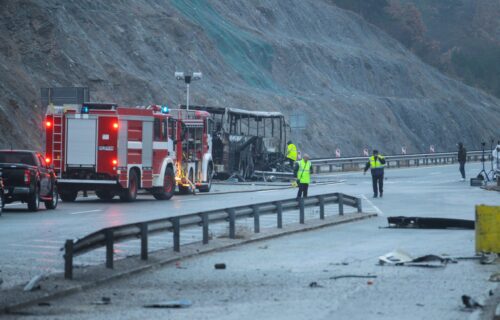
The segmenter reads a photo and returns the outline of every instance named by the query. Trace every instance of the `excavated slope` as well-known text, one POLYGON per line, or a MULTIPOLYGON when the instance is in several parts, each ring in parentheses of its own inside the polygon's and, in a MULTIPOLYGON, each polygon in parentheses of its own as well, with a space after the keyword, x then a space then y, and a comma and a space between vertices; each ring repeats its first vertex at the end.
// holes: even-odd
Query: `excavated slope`
POLYGON ((425 64, 383 32, 354 15, 320 0, 254 1, 223 0, 117 1, 97 1, 26 0, 22 1, 0 1, 0 147, 7 147, 11 144, 16 148, 43 148, 42 120, 45 111, 39 101, 39 88, 57 86, 89 86, 93 101, 111 101, 126 105, 165 104, 174 105, 185 102, 185 85, 173 78, 174 71, 203 71, 204 78, 191 85, 191 103, 279 111, 287 115, 298 114, 308 121, 305 129, 292 131, 292 139, 298 143, 300 149, 315 156, 332 156, 336 147, 342 149, 342 155, 359 155, 364 147, 381 149, 384 153, 399 153, 403 144, 410 153, 427 151, 430 144, 435 144, 437 151, 454 150, 456 141, 463 140, 469 149, 478 149, 481 140, 500 136, 500 100, 446 77, 425 64))

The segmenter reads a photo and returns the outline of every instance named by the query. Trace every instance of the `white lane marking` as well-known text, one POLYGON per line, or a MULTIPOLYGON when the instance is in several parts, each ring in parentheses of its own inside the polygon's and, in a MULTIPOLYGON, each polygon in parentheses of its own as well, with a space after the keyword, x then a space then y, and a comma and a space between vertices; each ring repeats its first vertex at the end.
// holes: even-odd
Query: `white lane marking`
POLYGON ((5 204, 4 207, 17 206, 24 205, 26 204, 20 203, 13 203, 11 204, 5 204))
POLYGON ((201 199, 197 198, 193 198, 191 199, 185 199, 177 200, 177 202, 184 202, 193 201, 197 201, 201 199))
POLYGON ((282 191, 282 189, 275 189, 271 190, 260 190, 262 191, 255 190, 255 192, 260 193, 273 192, 278 191, 282 191))
POLYGON ((384 213, 376 206, 363 194, 364 195, 361 195, 364 200, 372 207, 373 207, 375 211, 376 211, 379 216, 384 216, 384 213))
POLYGON ((64 243, 65 240, 64 239, 60 240, 43 239, 42 239, 35 239, 31 240, 34 242, 51 243, 64 243))
POLYGON ((11 243, 13 244, 9 244, 9 246, 20 247, 40 248, 47 249, 59 249, 62 247, 60 246, 39 245, 27 244, 23 244, 11 243))
POLYGON ((97 212, 104 211, 101 209, 97 209, 96 210, 92 210, 84 211, 76 212, 68 213, 72 215, 73 215, 85 213, 97 212))

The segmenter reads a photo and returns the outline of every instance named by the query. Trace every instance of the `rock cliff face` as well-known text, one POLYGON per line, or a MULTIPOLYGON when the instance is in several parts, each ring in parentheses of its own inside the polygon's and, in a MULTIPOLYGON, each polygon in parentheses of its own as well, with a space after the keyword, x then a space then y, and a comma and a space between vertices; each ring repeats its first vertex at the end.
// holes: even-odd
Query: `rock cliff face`
POLYGON ((399 153, 403 144, 410 153, 427 151, 431 143, 439 151, 454 150, 456 141, 462 140, 469 149, 478 149, 480 140, 500 137, 500 100, 444 76, 418 59, 386 34, 352 14, 337 8, 325 0, 253 1, 226 0, 222 1, 188 0, 155 1, 96 1, 27 0, 23 1, 0 1, 0 147, 39 148, 43 146, 42 120, 45 110, 39 103, 40 87, 63 86, 89 86, 93 101, 111 101, 126 105, 163 104, 176 105, 185 101, 185 85, 173 78, 174 71, 203 71, 204 78, 191 85, 191 103, 279 111, 288 115, 299 114, 308 121, 305 130, 292 129, 292 139, 298 143, 300 149, 317 157, 333 155, 335 148, 341 148, 343 156, 360 155, 364 147, 381 149, 386 153, 399 153))

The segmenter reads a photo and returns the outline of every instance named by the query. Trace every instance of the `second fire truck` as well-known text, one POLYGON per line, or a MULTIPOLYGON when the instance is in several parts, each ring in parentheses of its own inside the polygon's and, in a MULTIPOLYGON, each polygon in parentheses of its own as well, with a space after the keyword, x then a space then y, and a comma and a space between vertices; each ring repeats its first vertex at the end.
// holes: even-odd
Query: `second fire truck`
POLYGON ((100 199, 109 200, 118 195, 122 201, 135 201, 139 188, 150 192, 157 200, 167 200, 172 197, 177 185, 181 194, 197 190, 207 193, 211 187, 213 172, 211 133, 212 120, 209 114, 203 111, 169 110, 167 106, 123 107, 114 104, 85 104, 79 105, 49 106, 45 119, 46 139, 46 161, 52 164, 58 177, 58 189, 62 200, 70 202, 75 200, 79 191, 94 191, 100 199))

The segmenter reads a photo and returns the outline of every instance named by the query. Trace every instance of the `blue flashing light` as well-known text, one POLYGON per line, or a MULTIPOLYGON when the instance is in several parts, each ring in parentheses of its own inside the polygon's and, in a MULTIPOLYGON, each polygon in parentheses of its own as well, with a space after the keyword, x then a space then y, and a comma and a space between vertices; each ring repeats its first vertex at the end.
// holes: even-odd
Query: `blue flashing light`
POLYGON ((89 107, 87 106, 82 106, 81 111, 82 114, 88 114, 89 112, 89 107))
POLYGON ((169 109, 167 105, 163 105, 162 107, 161 105, 161 113, 165 114, 169 113, 169 109))

